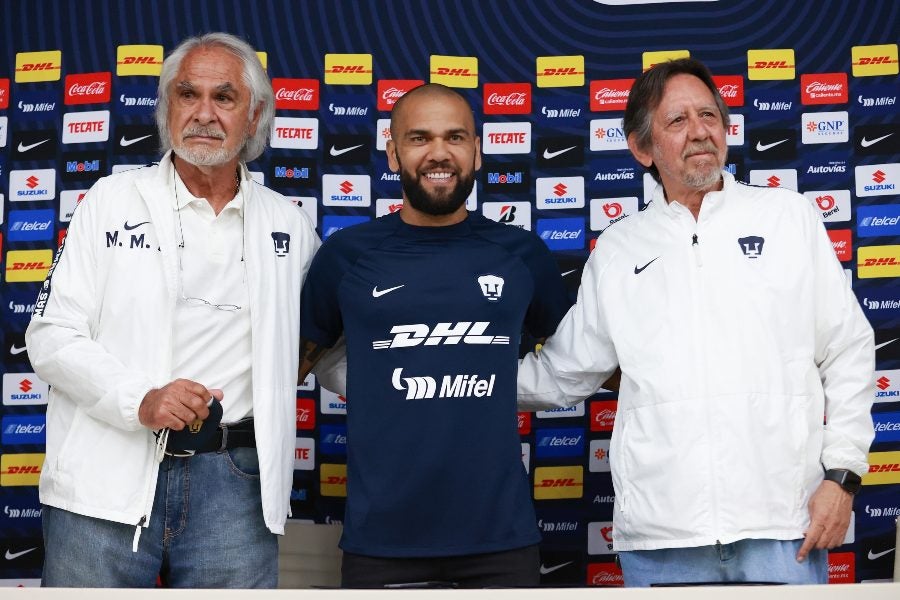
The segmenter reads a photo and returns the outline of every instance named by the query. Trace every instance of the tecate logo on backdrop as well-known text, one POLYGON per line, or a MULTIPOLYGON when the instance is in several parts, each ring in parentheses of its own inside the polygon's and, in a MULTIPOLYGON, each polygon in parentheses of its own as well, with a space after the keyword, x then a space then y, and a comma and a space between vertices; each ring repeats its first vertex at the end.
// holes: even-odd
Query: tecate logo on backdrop
POLYGON ((825 222, 842 222, 850 220, 850 216, 851 198, 849 190, 824 190, 820 191, 808 191, 803 193, 820 215, 825 222))
POLYGON ((594 231, 603 231, 613 224, 639 211, 639 201, 637 197, 619 197, 617 198, 604 198, 592 199, 590 203, 590 228, 594 231))
POLYGON ((315 439, 306 437, 297 437, 296 441, 294 463, 294 470, 312 471, 315 467, 315 439))
POLYGON ((531 230, 531 204, 527 202, 484 202, 482 205, 482 212, 485 217, 498 222, 528 230, 531 230))
POLYGON ((536 208, 545 210, 554 209, 583 208, 585 204, 584 189, 584 177, 572 177, 536 178, 536 208))
POLYGON ((843 143, 849 141, 849 131, 848 114, 845 110, 837 112, 802 113, 801 118, 802 144, 843 143))
POLYGON ((736 113, 730 113, 729 117, 730 122, 726 130, 726 144, 729 146, 743 146, 745 142, 745 135, 744 116, 736 113))
POLYGON ((3 406, 10 406, 46 405, 50 386, 44 382, 33 373, 4 373, 3 378, 3 406))
POLYGON ((900 204, 891 204, 887 205, 857 206, 857 237, 892 236, 900 235, 900 204))
POLYGON ((52 200, 56 195, 56 169, 30 169, 28 170, 10 170, 9 190, 10 202, 23 201, 52 200))
POLYGON ((627 150, 627 142, 622 125, 622 119, 596 119, 590 121, 590 151, 599 151, 627 150))
POLYGON ((482 137, 482 153, 487 154, 527 154, 531 152, 531 143, 532 135, 530 122, 510 122, 506 123, 484 123, 482 137))
POLYGON ((322 179, 322 205, 327 206, 357 206, 366 207, 371 206, 371 184, 369 175, 323 174, 322 179))
POLYGON ((105 103, 110 102, 111 92, 111 71, 67 75, 65 79, 65 88, 64 104, 71 105, 105 103))
POLYGON ((309 149, 318 149, 318 119, 314 118, 275 117, 270 144, 274 148, 309 149))
POLYGON ((896 163, 881 164, 858 166, 854 169, 856 196, 873 196, 896 195, 898 191, 898 184, 900 184, 900 164, 896 163))

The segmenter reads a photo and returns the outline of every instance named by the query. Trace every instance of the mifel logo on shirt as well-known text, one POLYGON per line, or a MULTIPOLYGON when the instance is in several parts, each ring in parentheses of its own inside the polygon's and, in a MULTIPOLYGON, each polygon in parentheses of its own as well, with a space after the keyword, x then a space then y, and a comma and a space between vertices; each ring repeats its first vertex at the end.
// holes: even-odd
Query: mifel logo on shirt
POLYGON ((15 74, 15 82, 20 83, 50 81, 59 81, 61 77, 61 50, 52 50, 50 51, 28 52, 16 53, 15 74))
POLYGON ((458 88, 478 88, 478 61, 477 57, 430 55, 430 82, 458 88))
POLYGON ((538 88, 561 87, 579 87, 585 84, 585 66, 584 56, 580 55, 572 56, 545 56, 536 58, 536 80, 538 88))
POLYGON ((862 476, 862 485, 896 484, 900 482, 900 451, 894 451, 892 452, 874 452, 870 453, 868 458, 869 466, 869 472, 862 476))
POLYGON ((748 79, 753 80, 791 80, 796 79, 794 49, 747 50, 748 64, 748 79))
POLYGON ((689 58, 691 53, 687 50, 668 50, 666 51, 647 51, 642 54, 643 71, 647 71, 655 65, 664 62, 684 58, 689 58))
POLYGON ((371 85, 373 81, 373 60, 371 54, 325 54, 324 80, 326 84, 349 85, 371 85))
POLYGON ((858 260, 857 277, 862 278, 900 277, 900 245, 885 245, 883 246, 862 246, 858 248, 857 255, 858 260))
POLYGON ((116 72, 118 76, 130 76, 134 75, 153 76, 160 76, 163 59, 163 45, 121 45, 117 47, 116 72))
POLYGON ((11 250, 6 253, 6 282, 15 282, 44 281, 53 259, 53 250, 11 250))
POLYGON ((3 454, 0 458, 0 486, 4 487, 11 486, 38 486, 43 461, 45 455, 41 453, 25 453, 23 454, 3 454))
POLYGON ((898 75, 898 44, 885 44, 883 45, 857 46, 851 47, 852 73, 854 77, 886 75, 898 75))
POLYGON ((322 496, 337 497, 346 497, 347 469, 346 464, 330 464, 324 463, 320 465, 320 492, 322 496))
POLYGON ((583 466, 563 466, 559 467, 539 467, 534 470, 534 498, 538 500, 573 498, 581 498, 583 494, 583 466))

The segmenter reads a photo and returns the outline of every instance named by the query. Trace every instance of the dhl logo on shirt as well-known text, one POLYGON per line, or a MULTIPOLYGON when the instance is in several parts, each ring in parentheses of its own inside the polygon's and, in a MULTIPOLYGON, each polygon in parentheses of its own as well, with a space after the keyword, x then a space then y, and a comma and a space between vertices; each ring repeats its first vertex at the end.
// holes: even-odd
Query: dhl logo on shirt
POLYGON ((667 51, 647 51, 642 54, 643 71, 647 71, 655 65, 660 63, 683 58, 689 58, 691 53, 687 50, 669 50, 667 51))
POLYGON ((854 77, 886 75, 898 75, 898 44, 885 44, 885 45, 855 46, 851 48, 852 68, 852 73, 854 77))
POLYGON ((256 54, 264 70, 267 70, 267 52, 257 51, 256 54))
POLYGON ((900 245, 886 245, 884 246, 862 246, 858 248, 857 255, 858 262, 857 269, 857 277, 862 278, 900 277, 900 245))
POLYGON ((536 62, 537 80, 537 87, 541 88, 560 87, 574 87, 585 86, 585 67, 584 56, 576 55, 574 56, 553 56, 537 57, 536 62))
POLYGON ((44 250, 10 250, 6 257, 6 282, 22 282, 41 281, 45 279, 53 259, 53 250, 46 249, 44 250))
POLYGON ((117 75, 122 76, 142 75, 147 76, 159 76, 163 61, 163 45, 119 45, 117 49, 117 75))
POLYGON ((895 484, 900 483, 900 451, 892 452, 874 452, 869 454, 868 462, 870 466, 867 474, 863 475, 862 480, 863 485, 895 484))
POLYGON ((793 49, 772 49, 770 50, 748 50, 747 54, 748 60, 748 79, 753 80, 795 80, 795 58, 793 49))
POLYGON ((347 468, 345 464, 331 464, 323 463, 320 467, 320 492, 322 496, 337 497, 347 497, 346 487, 347 481, 347 468))
POLYGON ((430 82, 458 88, 478 88, 478 57, 445 56, 441 55, 430 55, 430 82))
POLYGON ((15 73, 15 82, 20 83, 50 81, 59 81, 61 77, 61 50, 53 50, 52 51, 24 52, 16 54, 15 73))
POLYGON ((578 498, 583 497, 583 466, 564 466, 560 467, 539 467, 534 470, 534 496, 535 500, 578 498))
POLYGON ((371 54, 325 54, 325 61, 324 80, 326 84, 351 85, 371 85, 373 81, 373 60, 371 54))
POLYGON ((6 487, 11 486, 34 486, 38 485, 44 457, 44 453, 27 453, 23 454, 3 454, 0 458, 0 486, 6 487))

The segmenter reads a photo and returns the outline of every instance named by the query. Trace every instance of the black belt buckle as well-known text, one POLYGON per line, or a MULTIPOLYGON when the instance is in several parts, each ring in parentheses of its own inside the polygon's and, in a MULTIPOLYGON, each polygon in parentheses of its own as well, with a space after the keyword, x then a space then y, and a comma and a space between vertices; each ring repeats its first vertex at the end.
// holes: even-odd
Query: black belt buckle
MULTIPOLYGON (((195 452, 203 450, 211 446, 215 447, 213 440, 217 434, 223 414, 223 410, 220 402, 213 400, 209 407, 210 415, 204 420, 197 420, 179 431, 170 431, 168 437, 166 448, 166 454, 178 457, 192 456, 195 452)), ((226 441, 226 435, 223 431, 222 446, 226 441)))

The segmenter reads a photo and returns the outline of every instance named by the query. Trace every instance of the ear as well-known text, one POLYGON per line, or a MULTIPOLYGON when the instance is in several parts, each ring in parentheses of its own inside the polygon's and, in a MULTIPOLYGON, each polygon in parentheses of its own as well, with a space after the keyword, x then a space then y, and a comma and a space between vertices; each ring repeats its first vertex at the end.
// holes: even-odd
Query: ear
POLYGON ((481 147, 480 138, 479 136, 475 136, 475 153, 474 170, 479 171, 482 165, 481 147))
POLYGON ((400 169, 400 162, 398 156, 396 145, 393 139, 386 141, 386 153, 389 167, 392 172, 397 173, 400 169))
POLYGON ((262 103, 258 103, 258 104, 253 111, 247 127, 248 134, 249 138, 255 136, 262 108, 262 103))
POLYGON ((628 148, 637 161, 646 168, 652 164, 652 153, 646 150, 639 148, 637 141, 636 134, 630 133, 627 139, 628 148))

